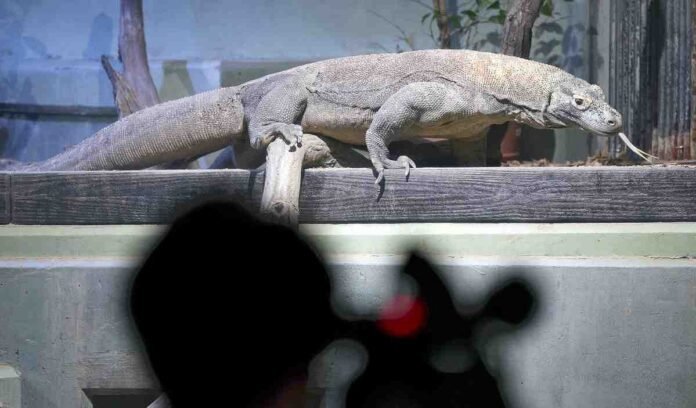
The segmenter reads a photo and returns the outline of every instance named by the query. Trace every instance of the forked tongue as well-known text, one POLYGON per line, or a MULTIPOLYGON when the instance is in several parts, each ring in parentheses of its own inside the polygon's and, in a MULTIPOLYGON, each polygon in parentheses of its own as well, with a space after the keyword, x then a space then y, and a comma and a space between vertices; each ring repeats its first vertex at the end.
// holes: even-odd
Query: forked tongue
POLYGON ((657 157, 649 154, 645 152, 633 145, 627 136, 622 132, 618 133, 619 137, 628 148, 643 159, 649 162, 653 161, 650 159, 658 159, 657 157))

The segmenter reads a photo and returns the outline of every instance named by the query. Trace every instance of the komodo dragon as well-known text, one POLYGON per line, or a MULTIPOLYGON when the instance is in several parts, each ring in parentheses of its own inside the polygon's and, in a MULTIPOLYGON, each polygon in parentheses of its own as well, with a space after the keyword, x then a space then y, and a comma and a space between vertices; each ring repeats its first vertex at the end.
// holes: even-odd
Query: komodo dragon
POLYGON ((425 50, 400 53, 353 56, 315 62, 263 77, 238 86, 219 89, 160 104, 132 114, 114 123, 77 145, 45 161, 21 166, 15 170, 28 171, 140 169, 171 161, 198 156, 224 148, 237 139, 248 137, 253 148, 261 149, 280 136, 290 145, 301 143, 303 132, 316 134, 354 145, 366 145, 379 182, 385 169, 402 168, 407 172, 416 164, 407 157, 389 158, 389 142, 402 138, 421 137, 457 138, 474 137, 491 125, 512 121, 538 128, 578 127, 597 135, 610 136, 618 134, 622 126, 622 116, 607 103, 601 89, 556 67, 510 56, 466 50, 425 50))

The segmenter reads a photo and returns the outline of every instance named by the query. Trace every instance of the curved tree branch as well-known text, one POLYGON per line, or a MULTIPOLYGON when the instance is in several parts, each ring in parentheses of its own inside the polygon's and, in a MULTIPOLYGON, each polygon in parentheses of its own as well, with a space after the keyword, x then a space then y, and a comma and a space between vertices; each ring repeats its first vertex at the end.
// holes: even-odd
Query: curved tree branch
POLYGON ((113 86, 114 98, 119 115, 119 119, 139 110, 158 104, 160 100, 149 69, 144 31, 142 0, 120 0, 119 44, 118 48, 119 58, 123 65, 123 72, 119 73, 114 69, 106 56, 102 56, 101 62, 113 86))

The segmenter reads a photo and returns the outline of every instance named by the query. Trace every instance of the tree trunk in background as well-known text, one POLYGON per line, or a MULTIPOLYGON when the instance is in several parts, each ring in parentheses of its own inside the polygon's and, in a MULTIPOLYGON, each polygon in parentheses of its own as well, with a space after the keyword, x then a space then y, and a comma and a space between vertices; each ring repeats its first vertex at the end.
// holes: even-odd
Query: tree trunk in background
POLYGON ((433 0, 433 11, 437 23, 439 35, 438 40, 439 48, 444 49, 448 49, 452 48, 451 39, 451 30, 449 20, 449 16, 447 4, 447 0, 433 0))
POLYGON ((529 58, 532 38, 532 29, 535 22, 539 16, 543 0, 516 0, 508 10, 503 30, 500 53, 507 55, 511 55, 524 58, 529 58))
MULTIPOLYGON (((107 56, 102 56, 101 62, 112 84, 115 102, 120 119, 142 109, 156 105, 160 103, 160 99, 149 69, 145 38, 142 0, 121 0, 120 5, 119 38, 119 58, 123 66, 123 72, 119 72, 113 68, 107 56)), ((185 169, 193 158, 157 165, 151 169, 185 169)))
MULTIPOLYGON (((515 0, 507 13, 503 29, 500 53, 528 59, 530 54, 533 25, 539 16, 543 0, 515 0)), ((501 160, 499 156, 502 152, 502 161, 515 160, 519 155, 519 142, 520 126, 514 122, 504 125, 492 126, 487 138, 487 164, 498 165, 501 160)))
POLYGON ((691 19, 692 19, 690 28, 692 40, 691 69, 692 91, 691 104, 691 125, 689 146, 690 146, 689 158, 696 158, 696 0, 692 0, 691 19))
POLYGON ((121 0, 120 7, 119 42, 119 58, 123 64, 123 72, 119 73, 111 65, 107 57, 102 56, 102 64, 113 85, 114 95, 120 118, 147 107, 158 104, 160 100, 149 70, 144 31, 142 0, 121 0))
POLYGON ((148 62, 144 30, 142 0, 121 0, 120 34, 119 39, 119 56, 124 65, 124 76, 137 92, 137 98, 143 107, 152 106, 160 102, 158 94, 150 73, 148 62))

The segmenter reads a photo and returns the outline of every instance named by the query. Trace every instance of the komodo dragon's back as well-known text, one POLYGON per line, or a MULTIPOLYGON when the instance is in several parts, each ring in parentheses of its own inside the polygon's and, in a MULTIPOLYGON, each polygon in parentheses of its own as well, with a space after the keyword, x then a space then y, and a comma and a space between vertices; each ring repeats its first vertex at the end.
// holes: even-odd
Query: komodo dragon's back
MULTIPOLYGON (((518 58, 489 53, 463 50, 427 50, 401 53, 354 56, 316 62, 260 78, 235 87, 219 89, 154 106, 132 114, 108 126, 77 145, 43 162, 14 165, 12 169, 27 171, 132 169, 145 168, 161 163, 195 157, 223 148, 232 142, 248 136, 248 125, 263 98, 275 89, 284 87, 306 87, 310 101, 305 101, 323 121, 318 128, 330 126, 338 133, 347 131, 363 131, 357 124, 368 124, 373 112, 379 110, 388 98, 406 85, 416 82, 439 82, 459 86, 469 96, 490 96, 504 104, 544 112, 551 90, 560 85, 586 83, 555 67, 518 58), (337 105, 360 108, 361 112, 351 109, 335 109, 337 105), (322 100, 335 106, 323 106, 322 100)), ((288 108, 284 105, 279 110, 288 108)))
POLYGON ((306 66, 311 70, 315 70, 317 74, 309 90, 322 99, 338 104, 363 108, 378 109, 390 95, 408 83, 419 82, 440 82, 453 83, 461 87, 491 95, 500 100, 511 100, 521 105, 537 105, 541 101, 546 101, 553 84, 563 81, 575 81, 575 77, 556 67, 520 58, 484 52, 465 50, 441 50, 437 49, 390 54, 376 54, 339 58, 320 62, 306 66))

